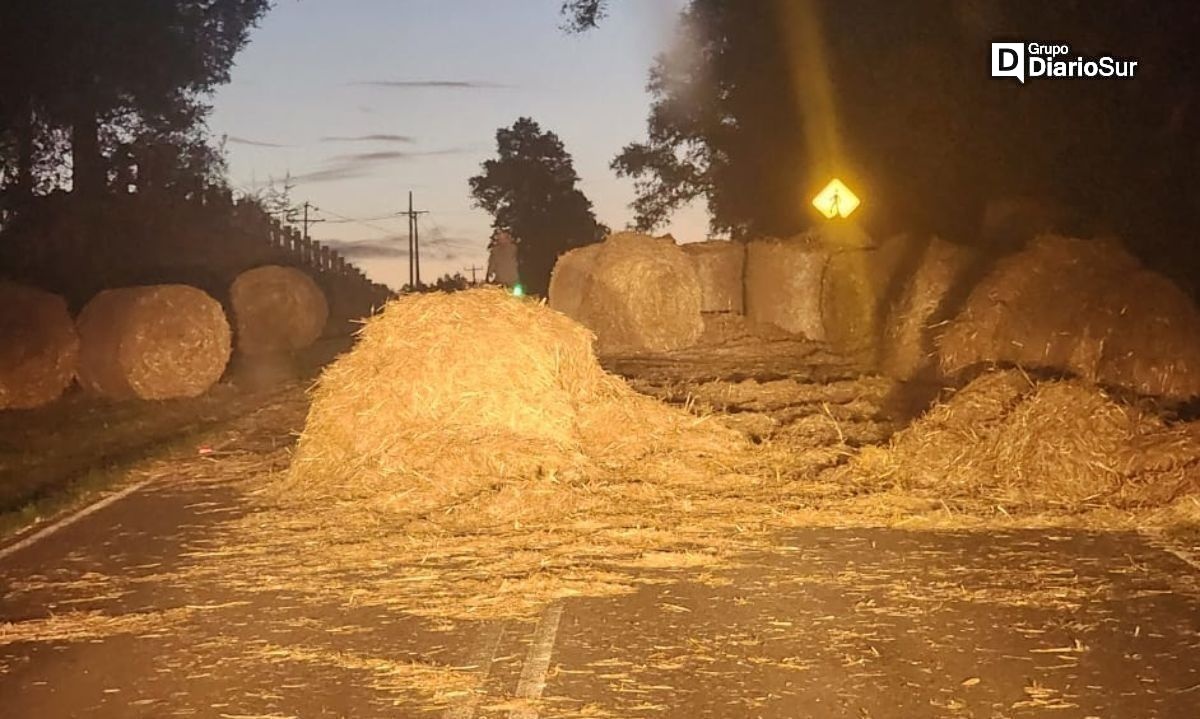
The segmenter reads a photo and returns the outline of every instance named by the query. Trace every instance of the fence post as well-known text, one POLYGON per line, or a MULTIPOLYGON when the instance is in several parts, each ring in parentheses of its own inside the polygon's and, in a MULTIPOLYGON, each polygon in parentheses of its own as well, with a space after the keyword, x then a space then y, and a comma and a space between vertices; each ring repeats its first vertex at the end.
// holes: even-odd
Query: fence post
POLYGON ((302 248, 300 244, 300 237, 298 231, 290 227, 284 228, 288 252, 303 261, 302 254, 302 248))
POLYGON ((313 250, 312 239, 301 237, 299 239, 301 247, 301 257, 303 264, 307 267, 312 267, 313 250))

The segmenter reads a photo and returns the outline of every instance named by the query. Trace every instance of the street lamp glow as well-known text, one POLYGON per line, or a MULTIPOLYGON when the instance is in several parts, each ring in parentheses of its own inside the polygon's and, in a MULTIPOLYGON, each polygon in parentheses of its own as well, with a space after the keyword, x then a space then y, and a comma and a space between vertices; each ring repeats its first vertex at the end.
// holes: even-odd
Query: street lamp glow
POLYGON ((862 202, 840 179, 834 178, 813 198, 812 203, 817 210, 828 219, 832 219, 836 217, 847 218, 862 202))

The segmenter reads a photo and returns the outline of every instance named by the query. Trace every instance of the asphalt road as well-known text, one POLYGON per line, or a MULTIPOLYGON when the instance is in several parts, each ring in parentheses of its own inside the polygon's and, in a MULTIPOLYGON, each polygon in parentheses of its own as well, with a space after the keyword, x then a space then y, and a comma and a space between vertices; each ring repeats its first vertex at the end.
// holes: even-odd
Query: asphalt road
POLYGON ((1041 531, 990 533, 911 532, 874 529, 812 529, 780 534, 769 547, 713 573, 649 570, 640 591, 620 598, 570 599, 548 608, 539 622, 436 622, 347 603, 319 607, 287 593, 243 593, 178 580, 185 564, 207 561, 195 551, 223 520, 246 510, 229 482, 164 478, 0 561, 0 621, 14 623, 0 629, 0 710, 4 717, 458 717, 606 716, 623 717, 1195 717, 1200 703, 1200 573, 1137 535, 1041 531))

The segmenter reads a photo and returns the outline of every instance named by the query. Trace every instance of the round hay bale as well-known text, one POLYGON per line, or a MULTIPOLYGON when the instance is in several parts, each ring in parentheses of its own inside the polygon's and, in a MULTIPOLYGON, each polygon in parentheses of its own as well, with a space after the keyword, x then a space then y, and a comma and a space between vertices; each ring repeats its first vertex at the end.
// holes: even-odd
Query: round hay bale
POLYGON ((1114 243, 1043 235, 1027 248, 998 262, 990 274, 973 289, 964 306, 937 341, 941 370, 950 375, 977 364, 1006 363, 1029 367, 1068 370, 1090 379, 1096 376, 1096 363, 1108 333, 1105 307, 1113 292, 1119 292, 1125 277, 1139 270, 1138 262, 1114 243))
POLYGON ((702 299, 702 312, 731 312, 739 314, 743 312, 743 279, 746 249, 744 243, 733 241, 709 241, 681 245, 682 249, 691 259, 701 285, 702 299))
POLYGON ((657 352, 676 350, 694 345, 703 333, 700 282, 688 256, 672 241, 634 233, 619 233, 611 236, 601 244, 579 309, 581 320, 596 334, 598 352, 644 351, 657 352))
POLYGON ((1200 395, 1200 313, 1192 300, 1167 278, 1146 270, 1114 241, 1090 241, 1048 236, 1037 239, 1025 250, 1000 262, 989 276, 973 290, 963 310, 938 340, 940 364, 945 372, 954 373, 977 364, 1004 363, 1066 371, 1102 385, 1174 400, 1186 400, 1200 395))
POLYGON ((831 254, 819 237, 805 234, 786 240, 772 238, 750 241, 747 246, 745 265, 745 312, 748 319, 755 323, 775 325, 788 332, 801 335, 812 340, 825 340, 825 326, 821 308, 822 279, 831 254))
POLYGON ((558 257, 551 275, 548 292, 548 302, 550 307, 578 321, 582 320, 580 310, 583 304, 587 285, 597 257, 601 248, 599 242, 571 250, 558 257))
POLYGON ((59 398, 72 381, 77 371, 79 352, 79 339, 65 300, 60 296, 34 288, 7 282, 0 282, 0 409, 27 409, 42 406, 59 398))
POLYGON ((934 237, 927 245, 918 265, 898 297, 887 310, 884 331, 879 356, 879 368, 885 375, 902 380, 912 380, 933 363, 934 351, 932 326, 941 322, 946 311, 953 309, 946 306, 972 260, 972 253, 964 247, 934 237))
POLYGON ((1087 359, 1096 370, 1090 378, 1104 385, 1129 389, 1140 394, 1182 400, 1200 396, 1200 313, 1191 298, 1167 278, 1147 270, 1141 270, 1120 278, 1119 285, 1107 288, 1095 320, 1088 327, 1088 333, 1095 338, 1091 346, 1097 347, 1087 359))
POLYGON ((237 350, 249 355, 289 352, 309 346, 321 336, 329 316, 329 307, 324 293, 312 278, 297 268, 268 265, 241 272, 231 286, 231 303, 236 325, 237 350))
POLYGON ((78 317, 77 326, 81 342, 79 381, 87 390, 115 399, 139 398, 151 400, 192 397, 202 394, 222 376, 231 353, 231 331, 221 305, 201 290, 185 285, 158 285, 105 290, 89 301, 78 317))

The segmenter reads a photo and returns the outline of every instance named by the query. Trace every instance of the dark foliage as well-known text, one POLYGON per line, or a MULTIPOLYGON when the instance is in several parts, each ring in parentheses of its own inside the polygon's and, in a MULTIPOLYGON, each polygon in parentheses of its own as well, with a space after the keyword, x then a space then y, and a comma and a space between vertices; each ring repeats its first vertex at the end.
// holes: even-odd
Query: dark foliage
POLYGON ((1194 3, 1097 0, 1053 3, 988 0, 928 0, 912 3, 884 3, 873 0, 778 0, 750 3, 727 0, 692 0, 685 10, 677 49, 658 58, 648 83, 655 100, 648 118, 648 140, 627 146, 613 162, 614 170, 637 181, 636 220, 645 229, 664 223, 675 209, 695 198, 707 200, 715 229, 735 234, 790 234, 814 221, 806 201, 831 172, 860 178, 869 200, 864 217, 887 228, 939 232, 968 241, 974 239, 987 201, 1022 196, 1070 208, 1075 214, 1135 240, 1142 254, 1162 258, 1181 255, 1179 238, 1200 206, 1200 197, 1188 177, 1200 160, 1200 102, 1194 39, 1200 27, 1200 10, 1194 3), (994 39, 1067 43, 1074 54, 1132 56, 1141 60, 1136 79, 1014 81, 989 78, 989 46, 994 39), (826 78, 837 114, 821 104, 818 76, 826 78))
POLYGON ((249 31, 269 8, 269 0, 126 0, 118 4, 64 0, 8 0, 0 5, 0 143, 0 172, 10 195, 26 196, 66 185, 63 169, 70 167, 70 184, 77 193, 95 195, 114 185, 132 183, 165 187, 209 181, 220 174, 219 156, 209 148, 202 133, 208 92, 228 81, 234 57, 247 41, 249 31))
POLYGON ((518 243, 518 258, 520 279, 528 293, 544 295, 548 287, 550 273, 558 256, 570 249, 597 241, 608 231, 596 221, 591 203, 577 187, 579 179, 572 162, 561 141, 554 133, 542 130, 531 118, 519 118, 512 127, 497 130, 498 158, 483 162, 481 174, 469 180, 474 203, 494 216, 494 228, 509 231, 518 243))

